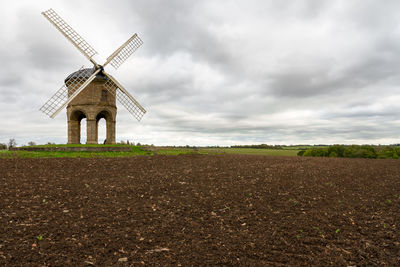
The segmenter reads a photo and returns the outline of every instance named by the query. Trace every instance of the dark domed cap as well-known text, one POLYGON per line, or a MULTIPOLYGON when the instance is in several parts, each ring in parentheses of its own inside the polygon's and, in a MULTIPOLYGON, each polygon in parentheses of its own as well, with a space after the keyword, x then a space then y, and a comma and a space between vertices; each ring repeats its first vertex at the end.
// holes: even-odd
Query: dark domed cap
MULTIPOLYGON (((95 68, 87 68, 74 72, 67 77, 64 81, 66 83, 71 79, 75 79, 77 78, 82 79, 87 79, 95 72, 95 68)), ((105 81, 109 79, 101 72, 96 75, 96 79, 100 79, 105 81)))

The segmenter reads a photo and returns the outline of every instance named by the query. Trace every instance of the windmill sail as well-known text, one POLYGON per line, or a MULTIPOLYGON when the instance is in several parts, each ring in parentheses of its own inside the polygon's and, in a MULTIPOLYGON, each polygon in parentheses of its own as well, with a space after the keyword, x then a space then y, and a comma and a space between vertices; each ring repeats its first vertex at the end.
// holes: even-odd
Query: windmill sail
POLYGON ((117 81, 116 82, 115 78, 108 74, 104 72, 103 72, 107 77, 108 79, 104 86, 111 93, 116 96, 117 100, 139 121, 140 121, 143 116, 146 112, 146 110, 140 105, 136 99, 131 96, 127 90, 117 81))
MULTIPOLYGON (((83 76, 76 76, 68 80, 68 82, 64 85, 49 99, 46 102, 40 109, 40 110, 51 118, 53 118, 74 99, 90 82, 94 80, 96 76, 100 71, 99 69, 94 71, 92 75, 88 78, 83 76)), ((84 71, 84 66, 79 71, 84 71)))
POLYGON ((132 54, 144 43, 136 33, 130 38, 120 47, 112 54, 107 59, 107 60, 104 65, 105 66, 110 63, 116 70, 131 54, 132 54))
MULTIPOLYGON (((70 93, 70 95, 75 92, 84 81, 82 77, 73 77, 75 78, 69 80, 68 83, 68 88, 66 84, 65 84, 57 91, 56 91, 52 97, 48 99, 45 103, 40 109, 40 111, 41 111, 50 117, 55 117, 54 113, 63 106, 63 105, 68 99, 70 93)), ((84 66, 82 66, 79 70, 78 72, 80 72, 84 70, 84 66)))
POLYGON ((97 54, 96 50, 87 43, 72 27, 70 27, 54 10, 50 9, 41 13, 70 41, 80 52, 96 66, 98 65, 92 57, 97 54))

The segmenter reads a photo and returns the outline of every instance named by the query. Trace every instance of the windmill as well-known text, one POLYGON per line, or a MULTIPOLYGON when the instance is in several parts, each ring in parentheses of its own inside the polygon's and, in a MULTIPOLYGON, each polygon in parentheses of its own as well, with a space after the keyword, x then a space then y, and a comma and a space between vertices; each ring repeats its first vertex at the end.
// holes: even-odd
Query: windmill
POLYGON ((41 13, 47 19, 94 65, 93 68, 82 68, 71 74, 65 79, 64 85, 39 109, 51 118, 54 118, 62 109, 67 108, 68 126, 68 144, 80 144, 80 122, 85 117, 87 121, 87 144, 97 144, 98 134, 98 121, 103 118, 106 120, 106 144, 115 144, 115 123, 117 110, 116 105, 116 98, 139 122, 146 111, 129 93, 114 77, 104 71, 105 67, 110 64, 116 69, 134 52, 144 43, 136 33, 109 56, 103 65, 99 65, 92 57, 98 53, 74 30, 53 10, 50 9, 41 13))

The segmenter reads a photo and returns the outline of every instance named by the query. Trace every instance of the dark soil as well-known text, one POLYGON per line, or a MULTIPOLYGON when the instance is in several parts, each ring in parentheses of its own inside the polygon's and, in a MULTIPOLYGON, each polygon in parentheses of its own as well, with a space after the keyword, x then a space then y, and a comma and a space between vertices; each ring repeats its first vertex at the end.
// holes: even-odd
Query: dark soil
POLYGON ((118 158, 74 159, 0 159, 0 266, 27 265, 75 266, 90 265, 102 266, 119 265, 276 265, 332 265, 336 266, 363 265, 397 265, 400 261, 400 164, 398 160, 383 160, 222 155, 187 155, 183 156, 166 156, 118 158))

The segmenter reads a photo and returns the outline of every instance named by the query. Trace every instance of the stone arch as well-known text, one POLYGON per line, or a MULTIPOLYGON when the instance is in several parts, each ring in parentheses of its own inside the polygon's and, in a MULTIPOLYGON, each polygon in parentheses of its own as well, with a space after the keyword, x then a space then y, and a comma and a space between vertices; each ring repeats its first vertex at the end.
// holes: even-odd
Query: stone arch
POLYGON ((83 118, 87 118, 87 116, 85 112, 83 110, 79 109, 76 109, 72 111, 69 117, 69 120, 79 120, 79 121, 83 119, 83 118))
POLYGON ((99 120, 101 119, 105 119, 106 123, 106 138, 105 143, 108 144, 115 144, 115 113, 106 108, 102 108, 97 114, 95 119, 96 123, 96 140, 98 140, 98 128, 99 120))
POLYGON ((68 143, 73 144, 80 144, 81 134, 81 120, 88 117, 87 116, 86 114, 83 110, 77 109, 71 112, 68 119, 68 132, 69 130, 68 136, 69 138, 68 143))

